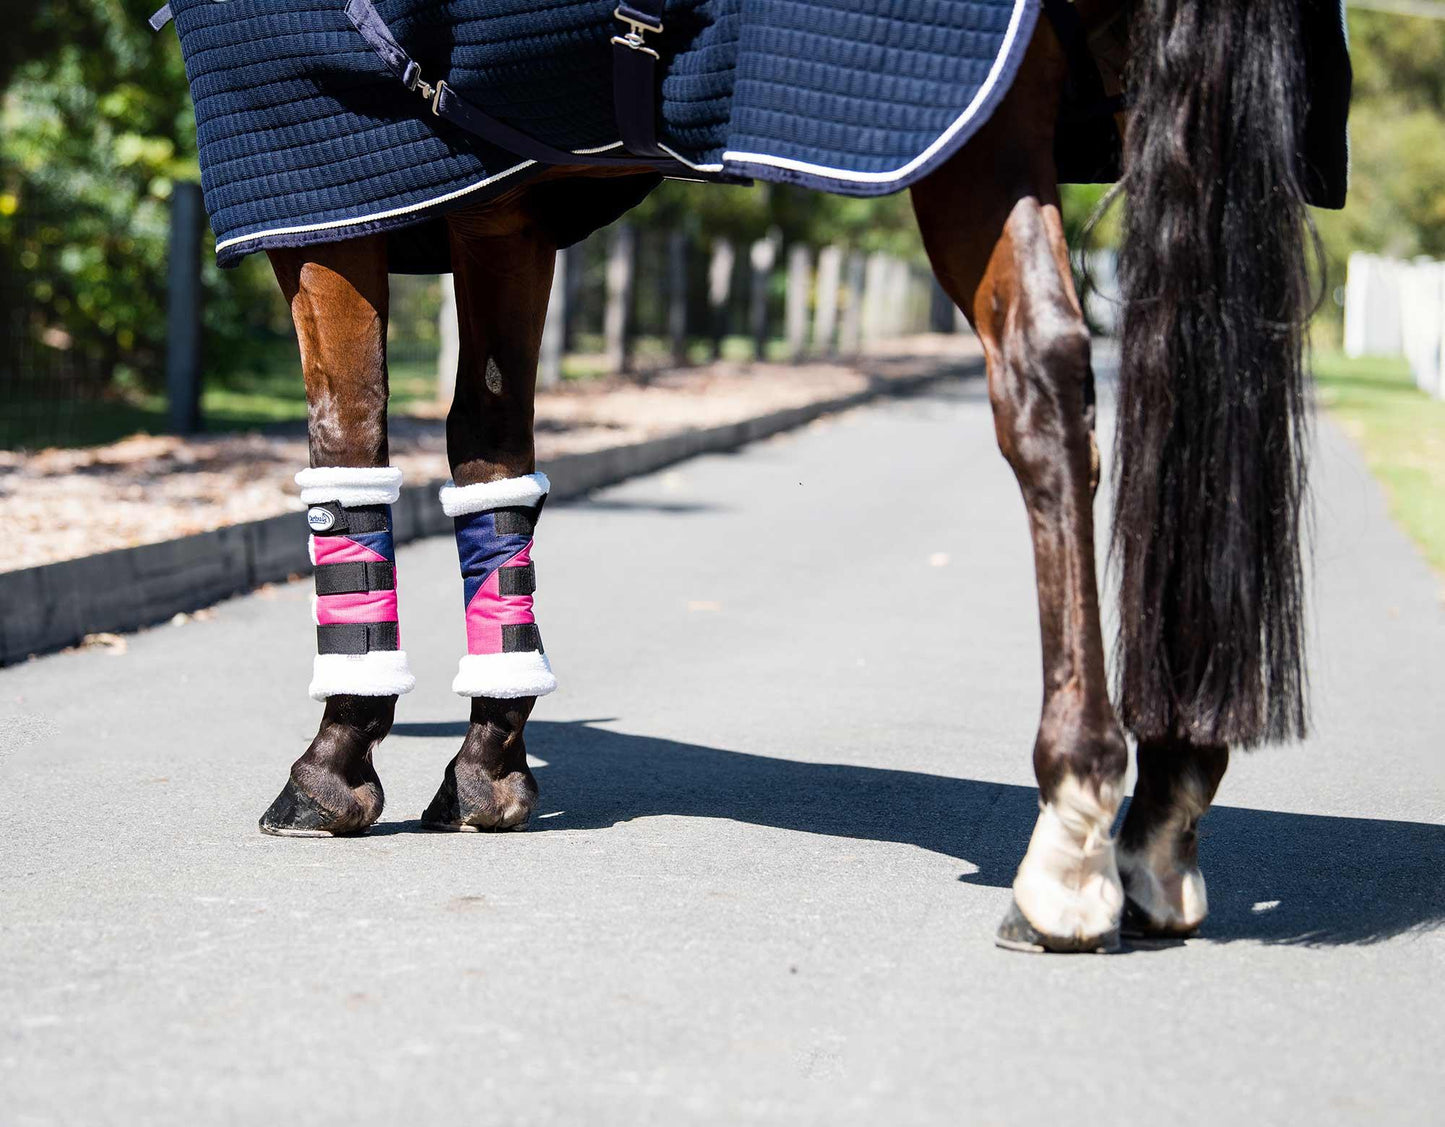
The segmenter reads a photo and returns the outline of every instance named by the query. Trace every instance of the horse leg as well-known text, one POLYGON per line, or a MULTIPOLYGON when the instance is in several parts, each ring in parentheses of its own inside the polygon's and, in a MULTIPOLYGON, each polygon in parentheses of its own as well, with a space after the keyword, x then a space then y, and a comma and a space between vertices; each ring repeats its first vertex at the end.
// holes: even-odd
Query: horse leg
POLYGON ((1184 740, 1140 741, 1137 749, 1138 779, 1119 837, 1118 862, 1127 900, 1125 911, 1126 928, 1133 934, 1180 937, 1194 933, 1208 912, 1204 880, 1198 866, 1198 821, 1209 808, 1229 763, 1229 747, 1222 745, 1197 745, 1184 740))
POLYGON ((1033 754, 1042 810, 1014 884, 1014 903, 999 932, 1000 945, 1033 950, 1099 950, 1116 946, 1123 896, 1110 833, 1122 796, 1128 749, 1109 700, 1097 594, 1092 503, 1097 478, 1089 336, 1071 280, 1052 157, 1052 122, 1064 68, 1052 32, 1042 23, 1018 79, 1003 104, 965 153, 913 188, 913 198, 924 241, 940 283, 970 318, 984 346, 998 445, 1015 473, 1028 513, 1035 561, 1044 679, 1042 715, 1033 754))
POLYGON ((463 658, 453 689, 472 698, 469 728, 422 820, 429 828, 474 831, 519 828, 530 818, 539 790, 527 763, 523 729, 538 696, 556 687, 531 618, 531 531, 546 495, 546 477, 535 473, 533 417, 537 366, 556 247, 527 217, 521 202, 454 213, 448 217, 460 329, 459 365, 454 400, 447 419, 448 455, 455 485, 443 491, 443 505, 456 519, 467 596, 468 656, 463 658))
MULTIPOLYGON (((307 503, 322 507, 307 512, 312 530, 347 524, 374 529, 364 539, 389 554, 389 501, 394 499, 396 471, 388 470, 386 415, 388 388, 385 350, 388 286, 385 244, 379 236, 307 248, 269 252, 273 268, 290 306, 298 336, 308 402, 308 433, 311 469, 299 477, 307 503)), ((319 656, 311 693, 326 702, 318 732, 303 755, 293 764, 286 787, 260 820, 262 831, 289 836, 311 836, 360 832, 376 821, 385 801, 371 752, 391 728, 397 695, 412 686, 404 655, 396 649, 394 623, 389 647, 319 656)), ((321 543, 337 542, 358 556, 382 557, 341 536, 317 536, 312 541, 313 554, 321 543)), ((390 592, 377 591, 375 600, 395 606, 394 570, 390 592)), ((342 595, 354 605, 364 605, 369 596, 342 595)), ((343 627, 354 638, 358 627, 343 627)), ((366 634, 370 618, 358 628, 366 634)))

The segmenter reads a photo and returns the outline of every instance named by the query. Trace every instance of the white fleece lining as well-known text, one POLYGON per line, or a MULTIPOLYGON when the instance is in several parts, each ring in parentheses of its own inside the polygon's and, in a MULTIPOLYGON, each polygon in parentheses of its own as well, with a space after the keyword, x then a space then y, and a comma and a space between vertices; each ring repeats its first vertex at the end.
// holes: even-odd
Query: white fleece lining
POLYGON ((295 476, 296 483, 301 489, 301 501, 307 505, 335 502, 343 506, 393 504, 397 502, 402 481, 402 470, 392 467, 317 467, 300 471, 295 476))
POLYGON ((466 655, 460 659, 458 671, 452 687, 454 692, 462 696, 506 699, 549 694, 557 688, 557 682, 545 653, 536 651, 466 655))
POLYGON ((550 491, 550 481, 544 473, 538 472, 526 476, 464 486, 457 486, 450 480, 440 489, 439 498, 445 514, 451 517, 463 516, 505 507, 534 505, 550 491))
POLYGON ((415 686, 415 679, 410 669, 406 651, 374 651, 364 654, 328 654, 315 656, 309 694, 312 699, 322 701, 333 695, 379 696, 400 695, 410 692, 415 686))

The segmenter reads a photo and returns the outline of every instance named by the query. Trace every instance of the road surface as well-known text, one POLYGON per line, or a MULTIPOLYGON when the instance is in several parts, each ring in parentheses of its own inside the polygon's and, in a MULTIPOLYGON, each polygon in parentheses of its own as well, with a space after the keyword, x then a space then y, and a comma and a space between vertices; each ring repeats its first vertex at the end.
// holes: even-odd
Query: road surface
POLYGON ((1445 1037, 1445 622, 1438 583, 1386 516, 1382 496, 1336 430, 1322 425, 1318 469, 1316 734, 1306 745, 1236 756, 1201 846, 1214 912, 1203 937, 1173 948, 1103 957, 1031 957, 997 951, 991 941, 1034 818, 1030 753, 1040 694, 1032 574, 1022 504, 994 443, 983 384, 973 379, 836 417, 730 456, 710 456, 546 512, 538 542, 540 622, 563 689, 539 704, 527 734, 543 796, 530 830, 501 836, 422 834, 415 825, 459 739, 466 707, 448 691, 464 632, 453 544, 442 538, 401 549, 403 634, 419 683, 377 755, 389 805, 369 837, 320 841, 265 838, 254 828, 319 715, 305 693, 312 649, 309 580, 222 604, 213 619, 131 636, 126 652, 61 653, 0 674, 0 1122, 35 1123, 957 1124, 1438 1122, 1445 1037))

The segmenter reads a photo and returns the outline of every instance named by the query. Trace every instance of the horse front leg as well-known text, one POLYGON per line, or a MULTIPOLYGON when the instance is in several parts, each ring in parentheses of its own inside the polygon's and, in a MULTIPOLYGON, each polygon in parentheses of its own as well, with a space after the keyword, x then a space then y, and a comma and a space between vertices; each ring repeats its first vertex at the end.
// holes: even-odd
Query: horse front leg
POLYGON ((1123 897, 1110 831, 1123 795, 1128 749, 1109 700, 1097 594, 1092 503, 1097 477, 1089 338, 1069 270, 1051 155, 1053 106, 1063 71, 1049 33, 1042 32, 1006 102, 963 155, 914 188, 914 202, 926 246, 941 283, 970 318, 984 346, 998 444, 1015 474, 1026 505, 1034 551, 1043 665, 1043 706, 1033 757, 1042 808, 1014 884, 1014 904, 999 931, 1000 945, 1032 950, 1091 951, 1116 947, 1123 897))
POLYGON ((502 830, 523 827, 535 807, 539 789, 528 765, 523 730, 537 698, 557 686, 533 614, 533 534, 550 486, 545 476, 536 472, 533 421, 537 365, 556 248, 516 204, 451 214, 449 222, 460 331, 459 366, 454 400, 447 419, 448 454, 453 478, 439 499, 454 520, 461 568, 467 647, 452 688, 472 700, 469 729, 422 821, 428 828, 461 831, 502 830))
POLYGON ((381 815, 384 797, 372 753, 391 728, 397 696, 415 684, 399 642, 390 506, 397 498, 401 472, 388 468, 386 413, 388 386, 385 349, 388 291, 386 248, 380 236, 308 248, 270 251, 273 268, 290 306, 298 336, 307 396, 310 468, 297 475, 311 533, 309 547, 316 570, 317 655, 309 694, 326 703, 318 732, 291 770, 287 785, 259 822, 263 832, 286 836, 322 836, 362 832, 381 815))

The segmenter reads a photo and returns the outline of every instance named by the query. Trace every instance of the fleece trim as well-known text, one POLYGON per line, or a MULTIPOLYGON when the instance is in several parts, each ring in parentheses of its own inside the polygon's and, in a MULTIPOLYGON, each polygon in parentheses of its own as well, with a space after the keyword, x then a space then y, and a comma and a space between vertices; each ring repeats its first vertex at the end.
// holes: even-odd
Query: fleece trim
POLYGON ((452 687, 454 692, 462 696, 507 699, 548 694, 556 689, 557 683, 546 654, 537 650, 507 653, 469 654, 460 659, 458 671, 452 687))
POLYGON ((526 476, 459 487, 449 480, 440 490, 439 498, 446 515, 454 518, 500 508, 515 507, 529 507, 538 503, 550 490, 550 481, 544 473, 538 472, 526 476))
POLYGON ((406 652, 378 650, 362 654, 324 654, 315 656, 309 694, 313 700, 322 701, 333 695, 379 696, 400 695, 410 692, 415 686, 415 679, 410 669, 406 652))
POLYGON ((392 467, 314 467, 297 472, 294 479, 301 490, 301 502, 309 505, 335 501, 344 507, 393 504, 398 501, 402 479, 402 470, 392 467))

